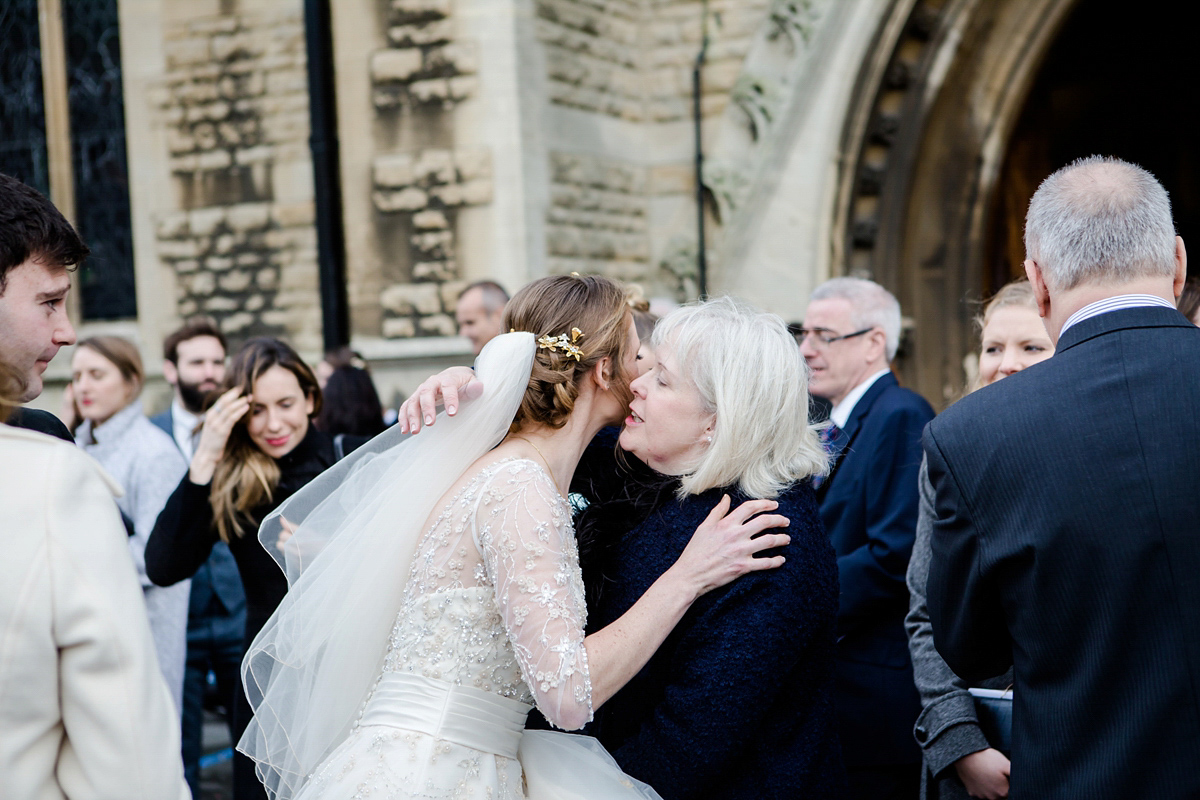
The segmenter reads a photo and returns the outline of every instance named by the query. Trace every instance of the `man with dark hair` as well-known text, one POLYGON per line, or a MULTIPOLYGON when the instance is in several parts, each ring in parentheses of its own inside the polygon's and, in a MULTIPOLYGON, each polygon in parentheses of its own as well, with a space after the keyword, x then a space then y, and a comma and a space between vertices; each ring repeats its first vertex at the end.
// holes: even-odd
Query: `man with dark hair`
POLYGON ((502 320, 504 308, 509 298, 508 294, 498 283, 488 280, 471 283, 459 295, 456 312, 456 320, 459 327, 459 335, 470 339, 475 356, 479 354, 487 342, 502 332, 502 320))
MULTIPOLYGON (((4 511, 5 558, 0 560, 0 709, 0 797, 108 797, 185 800, 189 795, 178 759, 178 714, 158 666, 142 594, 114 498, 123 491, 95 462, 76 447, 20 427, 71 438, 63 424, 45 412, 23 409, 0 425, 0 506, 4 511)), ((71 226, 46 198, 13 178, 0 173, 0 408, 34 399, 41 393, 43 371, 62 345, 75 343, 75 333, 64 310, 70 270, 89 252, 71 226)))
POLYGON ((171 406, 151 420, 175 440, 185 458, 190 461, 198 435, 197 428, 201 420, 207 395, 217 388, 224 376, 227 342, 214 320, 207 317, 198 317, 189 320, 165 339, 163 345, 163 376, 175 388, 171 406))
MULTIPOLYGON (((204 704, 209 672, 213 673, 233 738, 231 712, 237 689, 245 624, 245 594, 235 562, 226 544, 219 541, 192 580, 189 607, 182 717, 182 748, 185 776, 194 796, 199 797, 199 764, 202 753, 204 704)), ((163 374, 175 390, 170 408, 150 420, 174 439, 186 459, 190 461, 198 438, 197 429, 203 418, 206 397, 220 385, 225 373, 227 342, 214 319, 196 316, 165 338, 163 345, 163 374)))
MULTIPOLYGON (((66 297, 70 289, 69 271, 84 260, 89 251, 68 221, 43 195, 14 178, 0 173, 0 359, 14 370, 22 386, 18 400, 24 404, 41 395, 45 369, 61 347, 76 342, 75 332, 66 312, 66 297)), ((71 440, 70 433, 56 417, 44 411, 17 409, 9 419, 9 425, 28 428, 71 440)))

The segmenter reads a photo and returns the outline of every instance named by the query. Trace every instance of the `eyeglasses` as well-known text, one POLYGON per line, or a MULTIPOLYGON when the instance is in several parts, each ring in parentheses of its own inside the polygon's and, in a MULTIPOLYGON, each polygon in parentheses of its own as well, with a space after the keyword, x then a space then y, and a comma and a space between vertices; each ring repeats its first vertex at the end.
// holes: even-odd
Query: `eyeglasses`
POLYGON ((812 328, 814 329, 801 328, 797 330, 796 335, 797 342, 801 343, 810 337, 814 340, 813 343, 822 346, 828 346, 836 342, 860 336, 874 330, 872 326, 854 332, 842 335, 831 335, 833 332, 820 328, 812 328))

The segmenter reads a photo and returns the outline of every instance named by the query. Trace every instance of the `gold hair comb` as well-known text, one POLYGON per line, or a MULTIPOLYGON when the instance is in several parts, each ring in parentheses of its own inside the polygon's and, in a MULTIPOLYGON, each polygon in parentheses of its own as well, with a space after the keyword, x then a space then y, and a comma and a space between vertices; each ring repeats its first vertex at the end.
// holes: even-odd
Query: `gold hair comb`
POLYGON ((580 362, 583 354, 577 343, 578 339, 584 335, 578 327, 572 327, 569 338, 567 333, 556 336, 544 335, 537 340, 538 349, 548 349, 556 352, 560 351, 580 362))

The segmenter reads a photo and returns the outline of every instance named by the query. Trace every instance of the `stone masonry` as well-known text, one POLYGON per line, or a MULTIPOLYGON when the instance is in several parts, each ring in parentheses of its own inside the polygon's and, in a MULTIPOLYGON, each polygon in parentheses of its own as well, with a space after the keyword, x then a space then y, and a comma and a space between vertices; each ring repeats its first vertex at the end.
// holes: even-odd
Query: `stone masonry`
POLYGON ((283 335, 302 351, 316 351, 322 344, 309 130, 306 58, 301 2, 292 0, 285 3, 178 4, 167 30, 167 73, 157 100, 167 127, 171 169, 179 208, 157 214, 158 256, 177 273, 177 314, 210 313, 235 340, 255 335, 283 335))
POLYGON ((555 152, 551 157, 551 206, 548 214, 547 239, 550 272, 562 274, 577 271, 581 273, 600 273, 626 281, 644 281, 649 275, 650 250, 647 226, 647 168, 608 159, 555 152))
POLYGON ((407 279, 384 288, 380 296, 382 336, 393 339, 420 336, 453 336, 457 329, 454 317, 457 296, 464 285, 456 256, 457 211, 466 206, 485 206, 492 201, 492 157, 488 149, 453 149, 453 112, 455 105, 476 92, 477 53, 473 42, 454 38, 451 0, 380 0, 388 19, 388 47, 370 54, 370 66, 374 104, 381 117, 420 117, 426 130, 443 129, 445 147, 404 150, 377 155, 372 164, 373 206, 383 215, 380 224, 397 227, 408 244, 407 252, 393 253, 407 279))
MULTIPOLYGON (((603 151, 571 154, 574 145, 568 138, 550 142, 551 197, 546 220, 547 265, 550 271, 594 271, 638 282, 650 293, 671 293, 684 300, 693 295, 696 256, 692 135, 689 131, 693 113, 693 68, 706 33, 708 40, 702 78, 701 116, 711 130, 730 103, 746 56, 769 15, 781 0, 567 0, 536 0, 536 35, 545 52, 547 103, 571 112, 565 117, 581 127, 586 116, 608 131, 616 120, 622 137, 601 137, 603 151), (622 141, 658 142, 656 147, 628 148, 622 141)), ((719 206, 732 180, 706 169, 705 182, 719 206)), ((708 236, 711 242, 722 217, 714 212, 708 236)))
MULTIPOLYGON (((663 122, 688 119, 692 113, 692 68, 702 43, 704 28, 703 0, 535 0, 538 37, 546 48, 549 100, 555 104, 638 122, 663 122)), ((767 12, 767 0, 713 0, 707 4, 709 44, 704 71, 702 111, 706 117, 720 112, 728 101, 745 56, 767 12)))

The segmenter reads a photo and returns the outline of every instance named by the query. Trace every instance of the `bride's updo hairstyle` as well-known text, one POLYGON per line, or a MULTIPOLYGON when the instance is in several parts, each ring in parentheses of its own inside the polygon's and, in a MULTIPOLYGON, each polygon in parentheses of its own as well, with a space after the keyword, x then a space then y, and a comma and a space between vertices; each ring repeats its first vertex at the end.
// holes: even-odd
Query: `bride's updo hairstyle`
POLYGON ((565 335, 570 341, 573 327, 582 333, 573 343, 581 352, 578 360, 563 348, 537 347, 528 387, 510 428, 514 433, 528 424, 541 424, 560 429, 573 411, 583 377, 604 357, 610 358, 611 389, 625 406, 633 399, 629 386, 632 376, 623 374, 621 367, 626 358, 631 317, 626 290, 621 284, 603 276, 546 276, 526 285, 509 300, 504 311, 503 330, 529 331, 539 338, 565 335))

